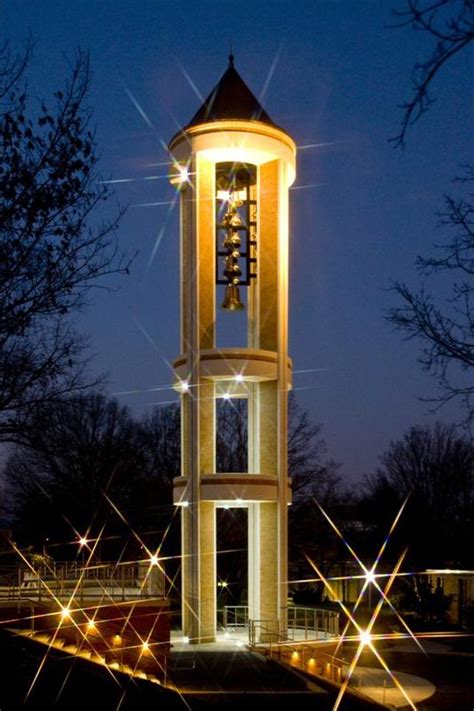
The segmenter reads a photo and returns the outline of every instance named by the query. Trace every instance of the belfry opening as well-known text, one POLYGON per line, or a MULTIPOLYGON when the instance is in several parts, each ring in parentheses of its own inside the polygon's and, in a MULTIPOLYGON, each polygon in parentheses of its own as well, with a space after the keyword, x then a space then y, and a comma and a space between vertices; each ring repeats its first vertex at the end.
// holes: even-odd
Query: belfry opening
POLYGON ((217 611, 229 598, 227 568, 241 569, 238 582, 243 621, 251 621, 257 637, 267 634, 285 635, 287 622, 287 511, 291 496, 287 467, 287 408, 291 377, 291 363, 288 354, 288 191, 294 179, 296 147, 290 136, 272 121, 237 72, 231 56, 226 72, 190 122, 171 141, 169 147, 173 162, 171 180, 180 191, 181 315, 181 353, 174 363, 175 385, 180 394, 182 427, 181 476, 174 480, 174 503, 180 507, 182 531, 182 633, 192 643, 212 642, 216 639, 217 611), (225 550, 225 529, 236 546, 225 550))

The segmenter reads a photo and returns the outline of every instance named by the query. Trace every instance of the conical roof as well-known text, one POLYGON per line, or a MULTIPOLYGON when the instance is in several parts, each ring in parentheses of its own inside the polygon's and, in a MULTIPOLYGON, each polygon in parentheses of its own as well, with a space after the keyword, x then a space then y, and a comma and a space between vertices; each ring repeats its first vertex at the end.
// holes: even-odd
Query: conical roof
POLYGON ((198 124, 229 119, 256 120, 274 126, 275 124, 243 80, 235 68, 232 53, 229 57, 229 66, 215 87, 187 125, 184 130, 198 124))

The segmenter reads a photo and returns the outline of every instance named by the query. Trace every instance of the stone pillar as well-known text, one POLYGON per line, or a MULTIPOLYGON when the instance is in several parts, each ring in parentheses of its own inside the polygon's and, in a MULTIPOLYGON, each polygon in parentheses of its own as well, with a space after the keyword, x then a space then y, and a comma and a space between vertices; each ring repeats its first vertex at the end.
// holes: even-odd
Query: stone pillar
POLYGON ((182 351, 186 356, 189 373, 188 390, 182 396, 182 475, 188 478, 188 499, 182 509, 182 561, 183 633, 193 643, 214 640, 216 620, 215 559, 215 511, 213 502, 201 502, 200 482, 202 473, 214 471, 215 443, 215 415, 214 386, 201 378, 199 356, 202 349, 214 347, 215 290, 214 285, 214 165, 200 156, 194 158, 192 168, 196 175, 195 190, 188 189, 182 193, 182 268, 182 351))
POLYGON ((285 218, 285 204, 287 185, 283 162, 276 159, 260 166, 258 198, 258 263, 252 316, 253 330, 250 340, 252 344, 262 349, 277 352, 277 380, 253 385, 254 397, 258 404, 253 406, 250 421, 249 460, 255 463, 258 473, 278 477, 278 501, 249 504, 249 618, 264 621, 268 633, 286 635, 287 577, 287 391, 288 387, 287 364, 288 359, 287 346, 287 227, 280 222, 285 218), (258 446, 258 454, 253 450, 258 446))

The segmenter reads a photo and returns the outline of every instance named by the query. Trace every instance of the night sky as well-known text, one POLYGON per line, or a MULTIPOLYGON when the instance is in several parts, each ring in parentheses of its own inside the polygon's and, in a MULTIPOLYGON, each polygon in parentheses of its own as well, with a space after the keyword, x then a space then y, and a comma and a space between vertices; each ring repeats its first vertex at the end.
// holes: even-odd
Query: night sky
POLYGON ((419 370, 416 343, 406 343, 384 323, 384 312, 397 301, 387 288, 394 278, 416 285, 415 256, 430 253, 432 243, 444 241, 435 216, 444 193, 472 155, 472 53, 465 51, 448 64, 433 86, 437 102, 409 134, 405 151, 395 150, 387 140, 396 133, 402 115, 398 107, 408 96, 412 63, 428 55, 432 42, 420 32, 393 28, 392 7, 401 7, 403 0, 272 2, 85 0, 9 0, 0 6, 0 33, 19 49, 30 31, 38 43, 27 79, 33 102, 61 88, 67 73, 66 59, 78 47, 89 50, 94 78, 90 95, 102 158, 101 171, 105 178, 135 180, 114 185, 117 200, 130 206, 119 231, 122 250, 138 253, 129 277, 111 282, 119 291, 96 291, 88 311, 79 317, 78 326, 89 335, 95 370, 109 372, 108 392, 139 391, 119 398, 139 413, 160 402, 175 401, 168 362, 179 355, 178 309, 179 305, 178 210, 167 206, 137 207, 144 203, 171 201, 174 191, 165 178, 167 155, 163 146, 201 105, 197 92, 206 97, 225 70, 231 40, 237 69, 278 126, 285 128, 299 146, 324 144, 298 151, 296 189, 291 193, 290 238, 290 354, 293 358, 298 400, 322 426, 331 457, 340 462, 348 480, 372 470, 391 439, 398 438, 413 424, 462 420, 462 413, 453 405, 435 415, 417 398, 435 393, 435 382, 419 370))

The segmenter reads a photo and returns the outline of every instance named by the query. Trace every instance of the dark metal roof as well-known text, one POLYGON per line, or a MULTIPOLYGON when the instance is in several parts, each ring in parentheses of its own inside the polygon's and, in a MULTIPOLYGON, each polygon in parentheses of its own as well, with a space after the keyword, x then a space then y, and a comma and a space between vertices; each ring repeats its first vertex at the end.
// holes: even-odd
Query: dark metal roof
POLYGON ((232 53, 229 57, 229 66, 213 90, 184 129, 203 123, 228 119, 256 120, 274 126, 275 124, 260 104, 258 100, 250 90, 234 67, 234 59, 232 53))

